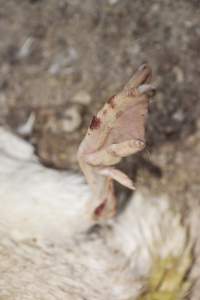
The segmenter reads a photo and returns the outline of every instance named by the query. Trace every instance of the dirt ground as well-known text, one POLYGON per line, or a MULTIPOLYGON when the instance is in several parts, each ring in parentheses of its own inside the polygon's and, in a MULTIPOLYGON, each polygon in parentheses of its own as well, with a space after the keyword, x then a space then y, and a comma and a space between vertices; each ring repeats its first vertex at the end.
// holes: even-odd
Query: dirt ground
POLYGON ((141 155, 126 160, 122 167, 127 169, 138 185, 146 186, 152 193, 167 193, 174 203, 186 213, 188 209, 195 206, 200 212, 200 130, 200 90, 199 86, 200 70, 200 25, 199 21, 200 11, 200 4, 198 0, 166 1, 124 0, 48 0, 0 0, 0 124, 5 124, 17 132, 31 114, 36 119, 33 134, 24 136, 33 143, 42 162, 51 167, 77 170, 76 151, 92 116, 101 106, 106 99, 117 92, 141 63, 147 62, 151 65, 158 91, 151 105, 147 136, 148 142, 147 150, 141 155))

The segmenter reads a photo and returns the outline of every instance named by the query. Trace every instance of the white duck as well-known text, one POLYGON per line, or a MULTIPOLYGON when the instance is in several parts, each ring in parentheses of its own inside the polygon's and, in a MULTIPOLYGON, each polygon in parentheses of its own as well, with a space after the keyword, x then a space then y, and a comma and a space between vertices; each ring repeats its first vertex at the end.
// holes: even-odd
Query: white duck
POLYGON ((191 263, 186 230, 181 224, 179 215, 172 212, 166 199, 151 199, 143 193, 136 192, 126 209, 114 219, 108 220, 114 213, 116 206, 112 178, 133 189, 133 184, 127 176, 111 166, 120 161, 122 157, 135 153, 144 147, 144 125, 147 112, 149 96, 155 88, 149 83, 151 70, 146 65, 139 68, 135 75, 120 93, 109 100, 101 111, 95 116, 79 149, 78 160, 89 184, 89 188, 80 175, 68 172, 61 172, 49 169, 40 164, 31 145, 3 128, 0 129, 0 237, 0 300, 27 300, 80 299, 96 300, 172 299, 179 299, 189 287, 182 281, 191 263), (174 278, 169 277, 173 271, 174 278), (94 227, 97 222, 101 225, 94 227))

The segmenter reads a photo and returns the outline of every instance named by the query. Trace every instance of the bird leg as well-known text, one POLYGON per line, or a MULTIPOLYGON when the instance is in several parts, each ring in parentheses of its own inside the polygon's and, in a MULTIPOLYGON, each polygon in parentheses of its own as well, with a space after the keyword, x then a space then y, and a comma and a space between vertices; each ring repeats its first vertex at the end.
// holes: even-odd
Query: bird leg
POLYGON ((116 199, 114 194, 113 181, 114 180, 131 189, 135 189, 131 180, 127 175, 112 167, 120 162, 122 158, 140 151, 145 147, 145 127, 148 111, 149 98, 154 94, 155 88, 151 83, 151 68, 146 64, 141 66, 123 89, 116 95, 110 98, 96 116, 93 117, 85 137, 80 146, 78 152, 78 160, 81 168, 92 191, 93 199, 91 199, 91 205, 90 210, 94 219, 99 220, 109 218, 115 214, 116 206, 116 199))

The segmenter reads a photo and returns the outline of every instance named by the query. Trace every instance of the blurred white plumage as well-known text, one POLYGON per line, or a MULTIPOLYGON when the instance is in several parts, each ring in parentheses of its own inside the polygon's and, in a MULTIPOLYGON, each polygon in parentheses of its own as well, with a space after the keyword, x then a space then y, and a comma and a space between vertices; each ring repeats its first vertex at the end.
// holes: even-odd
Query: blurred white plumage
POLYGON ((185 228, 181 225, 179 215, 175 214, 169 209, 167 199, 150 199, 141 193, 136 193, 125 211, 113 220, 106 223, 93 232, 87 231, 94 224, 87 212, 87 205, 91 198, 90 192, 82 177, 77 174, 52 170, 41 165, 33 152, 32 146, 1 127, 0 132, 0 233, 1 237, 0 246, 0 299, 6 299, 34 300, 39 299, 48 300, 87 299, 96 300, 136 299, 147 286, 148 277, 155 258, 179 257, 184 254, 187 241, 187 234, 185 228))

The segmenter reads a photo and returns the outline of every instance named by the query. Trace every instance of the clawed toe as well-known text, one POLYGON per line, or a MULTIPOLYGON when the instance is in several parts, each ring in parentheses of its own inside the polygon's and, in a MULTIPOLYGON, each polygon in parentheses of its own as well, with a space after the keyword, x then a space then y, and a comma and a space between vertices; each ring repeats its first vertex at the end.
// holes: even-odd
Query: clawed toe
POLYGON ((146 94, 150 97, 154 96, 156 92, 156 87, 154 85, 150 84, 143 84, 139 86, 138 89, 139 93, 142 94, 146 94))

